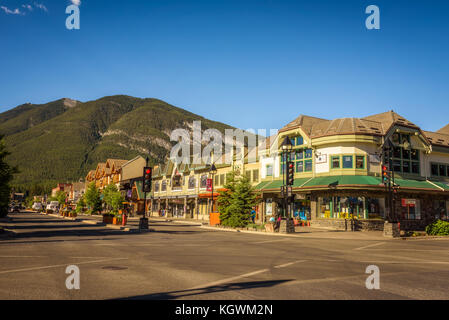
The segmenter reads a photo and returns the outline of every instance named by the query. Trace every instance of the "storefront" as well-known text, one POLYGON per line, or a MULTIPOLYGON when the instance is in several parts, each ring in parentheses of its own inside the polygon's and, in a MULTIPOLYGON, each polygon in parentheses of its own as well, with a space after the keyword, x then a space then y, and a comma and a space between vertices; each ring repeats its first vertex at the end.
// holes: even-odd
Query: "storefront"
POLYGON ((361 219, 366 219, 385 218, 385 202, 384 198, 380 198, 355 196, 355 194, 352 196, 338 196, 318 197, 318 207, 317 218, 323 218, 330 219, 334 218, 339 219, 350 219, 354 218, 361 219))

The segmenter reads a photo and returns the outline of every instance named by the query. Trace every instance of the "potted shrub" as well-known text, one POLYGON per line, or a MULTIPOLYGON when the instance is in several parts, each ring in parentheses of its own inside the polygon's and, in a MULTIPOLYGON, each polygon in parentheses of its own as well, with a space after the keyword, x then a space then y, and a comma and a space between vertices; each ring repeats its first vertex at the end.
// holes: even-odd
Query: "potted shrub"
POLYGON ((109 214, 103 214, 103 223, 108 224, 112 224, 113 222, 113 215, 109 214))

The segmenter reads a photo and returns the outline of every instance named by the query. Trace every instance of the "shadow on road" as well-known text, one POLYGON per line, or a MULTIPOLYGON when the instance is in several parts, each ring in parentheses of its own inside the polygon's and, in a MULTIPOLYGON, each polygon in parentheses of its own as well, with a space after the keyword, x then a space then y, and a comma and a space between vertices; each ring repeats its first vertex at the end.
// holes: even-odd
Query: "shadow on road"
POLYGON ((243 282, 212 286, 202 288, 174 291, 144 295, 122 298, 116 300, 169 300, 192 296, 196 296, 200 295, 220 292, 241 290, 259 288, 266 288, 276 286, 276 285, 288 282, 293 280, 272 280, 268 281, 263 281, 243 282))

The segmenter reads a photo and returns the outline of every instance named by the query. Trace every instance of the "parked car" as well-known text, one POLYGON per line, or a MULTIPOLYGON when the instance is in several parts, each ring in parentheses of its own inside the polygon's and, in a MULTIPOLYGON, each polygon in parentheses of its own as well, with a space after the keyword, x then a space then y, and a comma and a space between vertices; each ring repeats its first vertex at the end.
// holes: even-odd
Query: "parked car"
POLYGON ((59 207, 59 205, 58 201, 52 201, 47 205, 46 209, 48 212, 48 210, 53 212, 57 212, 59 207))
POLYGON ((34 202, 36 203, 33 203, 32 208, 34 210, 39 211, 43 210, 43 206, 42 203, 38 202, 34 202))

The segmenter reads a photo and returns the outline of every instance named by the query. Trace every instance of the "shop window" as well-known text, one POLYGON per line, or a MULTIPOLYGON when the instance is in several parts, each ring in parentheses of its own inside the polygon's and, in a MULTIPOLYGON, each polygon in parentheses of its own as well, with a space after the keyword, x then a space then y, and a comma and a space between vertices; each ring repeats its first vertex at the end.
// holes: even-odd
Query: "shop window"
POLYGON ((342 156, 342 167, 345 169, 352 169, 353 167, 353 156, 351 155, 346 155, 342 156))
POLYGON ((253 170, 253 182, 258 182, 259 180, 259 170, 255 169, 257 170, 253 170))
POLYGON ((402 168, 404 173, 410 173, 410 162, 406 161, 403 161, 403 166, 402 168))
POLYGON ((194 189, 196 185, 196 180, 194 176, 190 176, 188 182, 188 188, 190 189, 194 189))
POLYGON ((296 153, 296 160, 302 160, 304 158, 304 154, 303 150, 298 150, 296 153))
POLYGON ((431 175, 436 176, 438 176, 439 171, 438 169, 438 165, 436 164, 431 164, 431 175))
POLYGON ((393 156, 394 158, 398 158, 400 159, 402 155, 401 152, 401 148, 399 147, 394 147, 393 152, 393 156))
POLYGON ((402 158, 406 159, 410 159, 410 151, 405 149, 402 149, 402 158))
POLYGON ((173 175, 172 182, 172 187, 175 188, 180 188, 182 185, 182 177, 179 175, 175 175, 174 177, 173 175))
POLYGON ((411 152, 411 160, 413 160, 418 161, 419 159, 419 151, 415 149, 412 149, 411 152))
POLYGON ((305 159, 309 159, 312 158, 312 149, 305 149, 305 153, 304 155, 305 159))
POLYGON ((304 171, 307 172, 308 172, 312 171, 313 167, 311 166, 313 165, 312 160, 308 160, 304 161, 304 171))
POLYGON ((220 176, 220 184, 222 187, 225 183, 225 176, 226 175, 222 174, 220 176))
POLYGON ((303 172, 304 170, 304 162, 302 161, 298 161, 296 164, 296 172, 299 173, 303 172))
POLYGON ((419 174, 420 172, 420 167, 419 162, 412 162, 412 173, 415 174, 419 174))
POLYGON ((245 175, 249 182, 250 181, 251 183, 251 171, 245 171, 245 175))
POLYGON ((401 199, 401 215, 402 219, 409 220, 419 220, 421 219, 420 206, 420 201, 416 199, 401 199))
POLYGON ((295 156, 296 154, 294 151, 290 153, 290 158, 289 159, 290 161, 294 161, 295 160, 295 156))
POLYGON ((297 138, 296 136, 296 145, 299 146, 304 144, 304 140, 302 136, 298 136, 297 138))
POLYGON ((397 172, 401 172, 401 161, 399 160, 393 160, 393 171, 397 172))
POLYGON ((410 143, 410 136, 406 134, 395 133, 392 137, 392 142, 396 145, 393 150, 393 170, 396 172, 419 174, 420 173, 419 156, 419 151, 415 149, 409 149, 410 143))
POLYGON ((273 174, 273 166, 271 165, 267 165, 266 168, 266 176, 272 176, 273 174))
POLYGON ((442 176, 447 176, 446 170, 446 166, 441 164, 439 166, 439 175, 442 176))
POLYGON ((447 214, 448 214, 447 210, 447 206, 446 201, 442 200, 434 200, 433 203, 433 208, 434 214, 436 219, 444 220, 448 220, 448 218, 447 214))
POLYGON ((203 174, 205 175, 201 175, 200 182, 200 188, 206 188, 207 186, 207 181, 208 177, 207 174, 203 174))
POLYGON ((344 218, 348 219, 355 218, 361 219, 366 218, 384 218, 384 204, 381 200, 383 199, 354 196, 350 197, 334 196, 336 197, 318 197, 318 217, 323 218, 338 218, 342 219, 344 218))
POLYGON ((340 167, 340 156, 332 156, 331 159, 331 168, 334 169, 339 169, 340 167))
POLYGON ((365 169, 365 156, 356 156, 356 169, 365 169))

